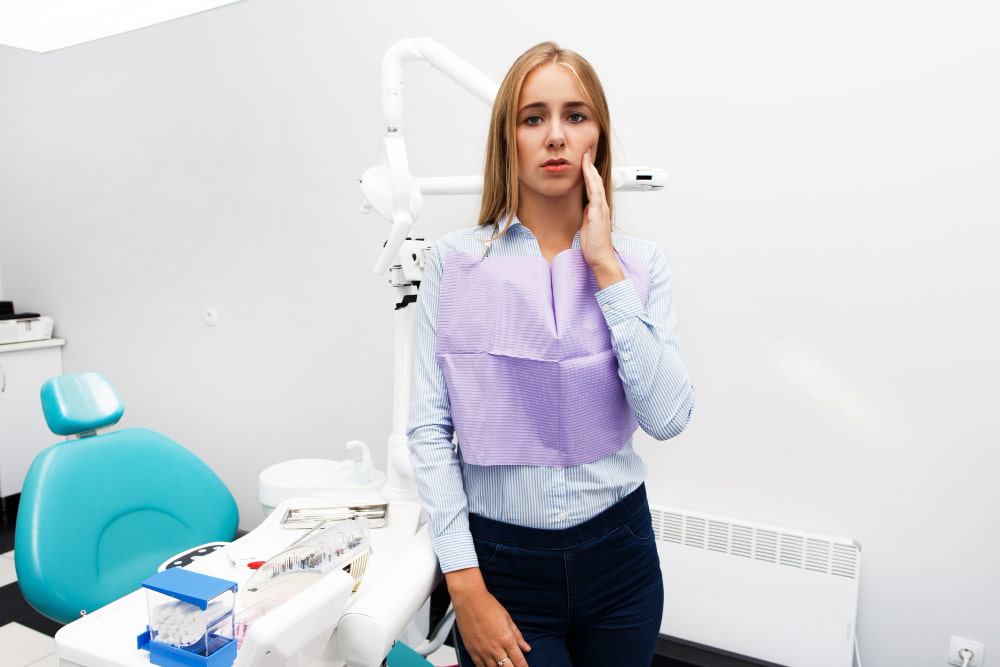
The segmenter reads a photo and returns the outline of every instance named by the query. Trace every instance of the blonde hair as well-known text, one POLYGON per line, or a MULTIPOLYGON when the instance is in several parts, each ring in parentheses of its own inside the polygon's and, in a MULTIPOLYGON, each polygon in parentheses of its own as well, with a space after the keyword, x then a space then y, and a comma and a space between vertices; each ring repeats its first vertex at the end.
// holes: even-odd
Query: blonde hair
MULTIPOLYGON (((540 66, 547 64, 556 64, 566 67, 578 85, 600 128, 600 133, 594 163, 603 180, 609 210, 613 210, 611 178, 610 115, 604 90, 596 73, 588 61, 575 52, 561 48, 553 42, 544 42, 527 50, 512 65, 501 84, 493 106, 487 144, 482 202, 478 225, 493 225, 499 234, 499 224, 516 213, 518 205, 518 180, 516 137, 518 103, 524 82, 530 73, 540 66)), ((584 189, 584 204, 588 200, 584 189)))

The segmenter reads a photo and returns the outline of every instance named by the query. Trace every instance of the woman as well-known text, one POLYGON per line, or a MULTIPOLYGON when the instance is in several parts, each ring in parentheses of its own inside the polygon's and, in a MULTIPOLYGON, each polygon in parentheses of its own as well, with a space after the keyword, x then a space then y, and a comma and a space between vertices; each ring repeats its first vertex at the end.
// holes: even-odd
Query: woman
POLYGON ((669 269, 653 244, 612 233, 611 168, 609 114, 603 89, 590 64, 577 54, 545 42, 528 50, 512 65, 497 94, 491 121, 479 227, 450 233, 434 245, 421 283, 409 432, 411 458, 432 537, 456 613, 459 658, 464 667, 642 666, 651 664, 663 605, 662 583, 643 482, 647 470, 630 443, 637 426, 660 440, 679 434, 689 421, 694 395, 677 336, 669 269))

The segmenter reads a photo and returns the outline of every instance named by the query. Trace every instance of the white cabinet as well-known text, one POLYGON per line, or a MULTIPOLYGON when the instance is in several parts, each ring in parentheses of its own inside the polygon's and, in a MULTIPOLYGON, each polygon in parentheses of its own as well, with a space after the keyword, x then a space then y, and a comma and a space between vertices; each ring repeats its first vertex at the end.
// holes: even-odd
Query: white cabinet
POLYGON ((38 452, 61 439, 48 429, 41 408, 39 394, 41 386, 47 379, 62 374, 61 346, 66 342, 60 338, 40 341, 0 345, 0 498, 4 498, 21 492, 23 481, 29 466, 38 452))

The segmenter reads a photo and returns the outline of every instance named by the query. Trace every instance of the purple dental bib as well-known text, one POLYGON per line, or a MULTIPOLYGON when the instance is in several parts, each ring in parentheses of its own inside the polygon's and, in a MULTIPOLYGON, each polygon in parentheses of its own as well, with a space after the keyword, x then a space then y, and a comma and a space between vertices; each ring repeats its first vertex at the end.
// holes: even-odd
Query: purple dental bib
MULTIPOLYGON (((464 461, 477 465, 579 465, 612 454, 625 445, 638 426, 634 413, 626 402, 606 320, 595 298, 598 286, 580 250, 571 248, 557 255, 551 265, 541 256, 486 257, 454 251, 445 257, 438 316, 437 360, 445 378, 451 405, 452 417, 464 461)), ((626 277, 630 278, 642 302, 646 300, 651 279, 644 264, 630 257, 619 255, 626 277)))

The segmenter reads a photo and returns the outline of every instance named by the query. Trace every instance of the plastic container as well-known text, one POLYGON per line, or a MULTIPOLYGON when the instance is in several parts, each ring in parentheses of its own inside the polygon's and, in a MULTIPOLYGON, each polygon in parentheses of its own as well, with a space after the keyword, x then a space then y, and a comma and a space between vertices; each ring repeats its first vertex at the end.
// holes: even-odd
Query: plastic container
POLYGON ((286 601, 335 569, 343 569, 355 579, 355 591, 360 584, 366 570, 371 549, 368 522, 363 518, 325 522, 283 551, 269 559, 255 571, 240 593, 240 599, 243 606, 249 608, 267 600, 279 602, 286 601))
POLYGON ((51 339, 53 331, 53 318, 46 316, 22 319, 0 320, 0 344, 27 342, 51 339))
POLYGON ((235 660, 237 648, 234 629, 234 611, 237 586, 234 582, 178 568, 170 568, 149 577, 141 585, 146 591, 148 614, 147 631, 138 637, 138 647, 150 651, 150 663, 167 667, 207 666, 212 667, 228 667, 235 660))

